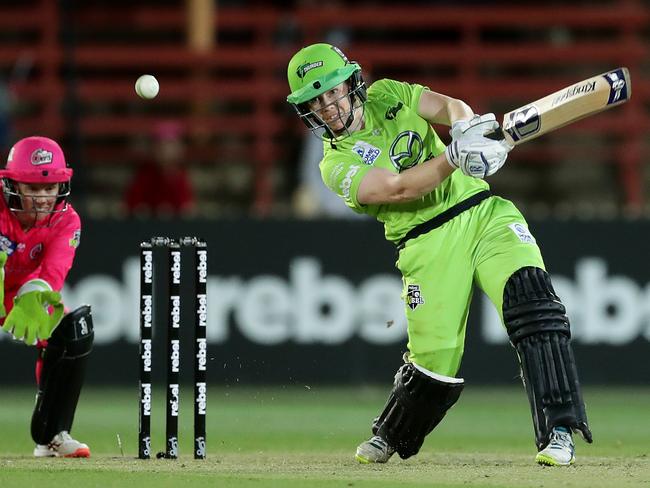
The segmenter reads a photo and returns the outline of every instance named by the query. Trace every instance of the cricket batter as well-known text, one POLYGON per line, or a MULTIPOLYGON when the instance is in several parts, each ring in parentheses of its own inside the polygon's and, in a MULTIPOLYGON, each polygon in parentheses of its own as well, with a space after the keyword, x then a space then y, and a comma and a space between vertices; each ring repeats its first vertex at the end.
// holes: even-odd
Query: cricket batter
POLYGON ((425 438, 458 400, 465 382, 457 376, 464 351, 464 339, 473 281, 487 294, 499 312, 520 362, 523 382, 530 401, 537 449, 536 462, 548 465, 571 465, 575 459, 572 432, 580 432, 587 442, 592 442, 571 345, 569 323, 564 306, 554 291, 538 246, 522 215, 509 200, 492 195, 484 178, 495 173, 505 162, 510 148, 505 141, 496 141, 484 136, 499 126, 493 113, 479 116, 464 102, 432 91, 424 86, 383 79, 366 88, 359 65, 349 61, 339 49, 329 44, 314 44, 300 50, 288 63, 288 77, 291 93, 287 98, 305 124, 324 140, 324 157, 319 166, 324 183, 355 211, 375 216, 385 227, 385 237, 398 247, 397 266, 403 277, 403 295, 408 325, 408 352, 395 376, 393 387, 384 409, 372 423, 372 437, 358 446, 355 458, 362 463, 386 463, 395 452, 405 459, 418 453, 425 438), (452 141, 446 148, 430 123, 450 125, 452 141))
POLYGON ((44 137, 29 137, 19 141, 11 148, 5 169, 0 170, 3 196, 0 200, 0 275, 3 285, 0 289, 0 319, 3 329, 16 339, 37 347, 38 355, 36 367, 37 397, 31 423, 31 435, 36 444, 34 457, 90 457, 90 451, 87 445, 74 439, 70 435, 76 407, 83 382, 87 359, 93 345, 93 327, 90 307, 86 305, 66 314, 59 292, 73 263, 75 252, 80 240, 80 217, 67 201, 73 171, 67 166, 62 149, 55 141, 44 137))

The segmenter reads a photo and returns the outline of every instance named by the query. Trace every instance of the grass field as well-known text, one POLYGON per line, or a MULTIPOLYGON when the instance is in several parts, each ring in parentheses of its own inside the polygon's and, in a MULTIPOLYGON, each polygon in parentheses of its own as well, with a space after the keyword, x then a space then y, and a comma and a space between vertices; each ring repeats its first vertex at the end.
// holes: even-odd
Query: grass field
MULTIPOLYGON (((137 460, 137 389, 88 389, 83 393, 74 430, 75 437, 91 445, 92 459, 32 459, 33 445, 28 433, 33 399, 33 390, 3 388, 0 398, 0 488, 37 486, 104 487, 178 487, 182 486, 319 488, 324 487, 470 487, 650 487, 650 389, 586 389, 585 396, 595 441, 591 446, 577 440, 577 464, 568 468, 545 468, 535 465, 531 423, 523 389, 467 388, 458 404, 427 440, 419 456, 403 461, 396 456, 387 465, 359 466, 352 457, 357 443, 368 436, 370 421, 384 403, 386 391, 372 388, 305 388, 213 389, 208 392, 208 460, 196 461, 191 458, 191 399, 186 393, 181 400, 180 460, 137 460), (118 433, 123 443, 123 455, 117 443, 118 433)), ((163 394, 155 391, 152 447, 161 451, 164 445, 163 394)))

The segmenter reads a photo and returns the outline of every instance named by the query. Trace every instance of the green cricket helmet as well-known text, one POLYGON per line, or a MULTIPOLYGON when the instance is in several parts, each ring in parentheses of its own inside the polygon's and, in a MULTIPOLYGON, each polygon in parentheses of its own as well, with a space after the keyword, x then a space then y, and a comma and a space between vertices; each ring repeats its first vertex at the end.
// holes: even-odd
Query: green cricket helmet
POLYGON ((342 135, 333 133, 320 116, 309 108, 307 102, 315 98, 342 83, 347 81, 349 86, 348 92, 345 96, 349 97, 351 111, 338 115, 344 123, 345 131, 349 135, 349 128, 354 120, 354 109, 362 107, 367 98, 366 87, 361 74, 361 66, 354 62, 350 62, 343 52, 337 47, 324 43, 317 43, 304 48, 294 55, 288 64, 287 75, 291 93, 286 100, 292 105, 308 128, 313 131, 323 130, 331 140, 342 135))

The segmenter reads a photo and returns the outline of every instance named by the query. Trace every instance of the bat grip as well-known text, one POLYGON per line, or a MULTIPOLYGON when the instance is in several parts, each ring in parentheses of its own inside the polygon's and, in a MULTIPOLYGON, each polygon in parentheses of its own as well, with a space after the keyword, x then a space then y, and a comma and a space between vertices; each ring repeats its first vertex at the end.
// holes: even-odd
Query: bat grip
POLYGON ((500 127, 495 130, 489 132, 484 135, 487 138, 494 140, 501 140, 505 139, 505 136, 503 131, 501 127, 500 127))

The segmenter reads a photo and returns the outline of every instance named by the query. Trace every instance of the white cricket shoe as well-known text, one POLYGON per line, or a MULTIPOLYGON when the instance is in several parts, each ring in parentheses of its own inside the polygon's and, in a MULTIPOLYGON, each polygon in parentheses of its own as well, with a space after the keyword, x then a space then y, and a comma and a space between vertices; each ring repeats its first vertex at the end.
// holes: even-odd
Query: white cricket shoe
POLYGON ((375 436, 360 444, 357 448, 355 457, 358 462, 363 464, 378 463, 386 463, 395 452, 395 450, 388 445, 380 436, 375 436))
POLYGON ((537 463, 550 466, 569 466, 575 462, 575 450, 571 432, 566 427, 555 427, 552 431, 549 444, 543 450, 539 451, 536 457, 537 463))
POLYGON ((43 445, 37 444, 33 451, 34 457, 62 457, 85 458, 91 457, 89 447, 85 444, 73 439, 67 431, 62 431, 56 435, 48 445, 43 445))

